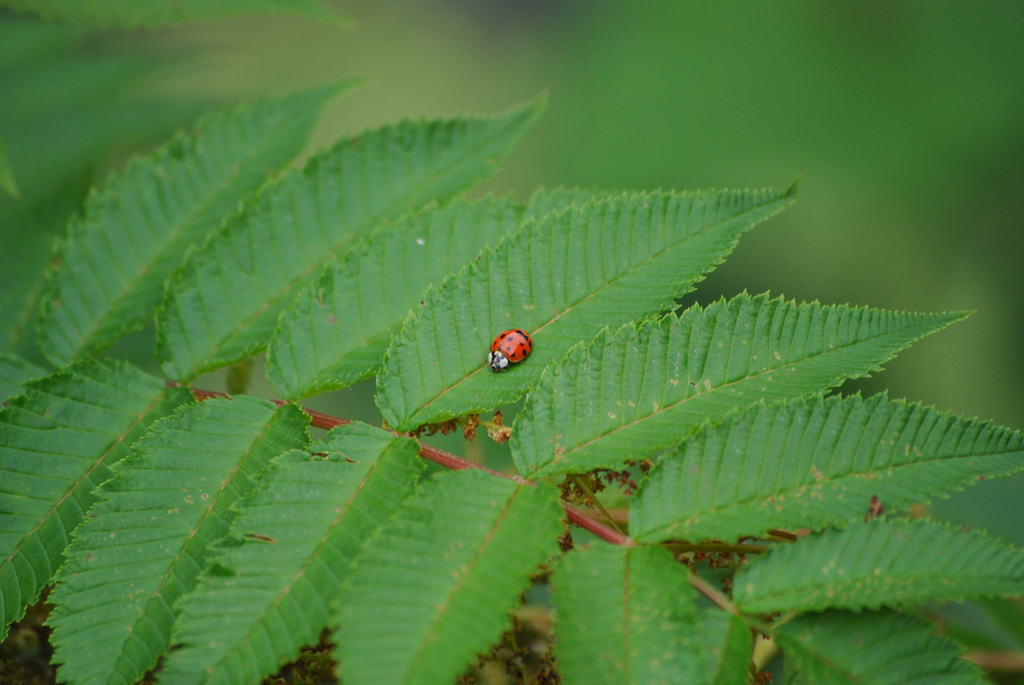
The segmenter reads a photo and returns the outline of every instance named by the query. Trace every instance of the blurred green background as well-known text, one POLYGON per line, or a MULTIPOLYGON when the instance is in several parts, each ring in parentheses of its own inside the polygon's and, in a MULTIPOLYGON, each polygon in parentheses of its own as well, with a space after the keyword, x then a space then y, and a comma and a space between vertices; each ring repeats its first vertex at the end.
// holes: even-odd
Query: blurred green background
MULTIPOLYGON (((0 203, 0 221, 18 226, 18 212, 32 214, 35 247, 29 258, 24 235, 0 230, 0 292, 29 287, 34 266, 48 259, 47 245, 92 180, 205 108, 229 100, 357 75, 371 77, 370 85, 332 106, 310 149, 366 127, 405 117, 500 110, 548 89, 549 111, 509 166, 486 189, 526 196, 537 186, 558 184, 639 189, 785 185, 800 176, 799 204, 746 237, 733 257, 700 287, 695 299, 769 290, 796 298, 914 310, 978 309, 969 320, 913 346, 879 377, 850 386, 868 393, 879 390, 1016 427, 1024 426, 1024 297, 1019 209, 1024 170, 1024 2, 707 2, 420 2, 340 2, 336 5, 360 25, 354 32, 296 17, 243 18, 155 31, 107 31, 97 36, 5 16, 0 36, 0 88, 32 102, 0 101, 0 139, 6 140, 24 201, 0 203), (69 64, 82 73, 69 80, 60 69, 69 64)), ((1024 476, 984 483, 934 507, 935 515, 982 527, 1024 545, 1024 476)), ((369 383, 352 391, 318 399, 313 406, 373 420, 369 383)), ((131 337, 116 351, 144 363, 152 358, 150 332, 131 337)))

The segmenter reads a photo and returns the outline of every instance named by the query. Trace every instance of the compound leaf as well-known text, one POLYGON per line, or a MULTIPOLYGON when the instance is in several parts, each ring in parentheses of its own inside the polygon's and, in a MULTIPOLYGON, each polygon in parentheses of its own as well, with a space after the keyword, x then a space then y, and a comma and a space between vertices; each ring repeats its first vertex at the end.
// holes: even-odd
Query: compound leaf
POLYGON ((744 294, 727 301, 721 300, 703 309, 694 306, 678 316, 672 315, 616 330, 607 330, 552 367, 528 399, 514 426, 512 453, 520 472, 534 478, 622 465, 625 459, 641 459, 682 439, 704 423, 761 401, 778 401, 821 393, 846 379, 867 375, 916 340, 961 318, 963 314, 917 314, 811 303, 807 304, 744 294))
POLYGON ((866 400, 856 397, 819 399, 785 405, 761 406, 707 428, 658 461, 633 502, 630 514, 630 532, 637 540, 696 539, 726 539, 763 534, 773 528, 817 528, 864 517, 874 496, 889 513, 905 510, 912 504, 959 490, 983 478, 1002 476, 1024 469, 1024 434, 976 420, 960 418, 931 408, 889 400, 883 394, 866 400))
POLYGON ((202 118, 191 133, 180 133, 149 156, 134 158, 123 170, 105 179, 89 196, 82 213, 71 221, 68 236, 58 251, 57 267, 51 275, 50 290, 42 305, 41 346, 50 360, 58 365, 105 347, 125 332, 142 326, 162 299, 164 279, 179 265, 189 246, 202 241, 241 200, 301 151, 326 102, 350 84, 308 90, 282 97, 259 100, 218 111, 202 118))
POLYGON ((520 484, 478 471, 459 471, 436 474, 384 528, 362 555, 340 598, 336 653, 343 681, 356 683, 453 682, 475 655, 487 649, 511 623, 507 611, 517 604, 520 593, 528 586, 530 575, 557 550, 556 540, 562 530, 562 514, 556 490, 548 486, 520 484))
POLYGON ((922 619, 889 611, 854 613, 832 611, 827 613, 802 615, 782 626, 774 636, 786 656, 785 681, 788 685, 899 685, 937 683, 948 685, 980 684, 986 682, 978 668, 962 658, 962 648, 952 641, 935 633, 935 625, 922 619))
POLYGON ((267 375, 282 397, 295 398, 344 387, 372 374, 379 368, 391 337, 408 313, 416 308, 425 288, 470 260, 485 246, 493 244, 519 226, 524 211, 509 199, 488 199, 476 202, 456 201, 444 207, 434 206, 387 225, 357 244, 328 266, 320 280, 302 292, 291 307, 282 313, 267 352, 267 375))
POLYGON ((0 414, 0 589, 0 639, 38 595, 60 566, 71 534, 95 499, 92 490, 110 477, 110 466, 127 454, 128 447, 153 421, 169 413, 173 408, 192 399, 183 388, 169 388, 161 381, 124 362, 88 361, 22 386, 0 414))
POLYGON ((203 576, 197 589, 182 601, 174 642, 182 646, 170 653, 160 674, 160 682, 187 685, 257 683, 297 656, 302 645, 315 643, 330 619, 329 606, 339 593, 353 561, 374 532, 411 495, 424 466, 414 441, 362 424, 352 424, 333 429, 326 439, 304 451, 295 450, 281 455, 261 482, 261 489, 244 503, 232 528, 235 537, 214 556, 212 569, 203 576))
POLYGON ((556 613, 556 654, 560 676, 567 683, 620 685, 658 683, 710 683, 701 643, 696 634, 697 612, 694 592, 687 581, 688 569, 674 561, 669 552, 660 548, 624 547, 597 544, 588 549, 575 549, 563 558, 552 577, 553 597, 556 613))
POLYGON ((957 600, 972 597, 1024 595, 1024 552, 977 531, 966 532, 944 524, 928 521, 892 521, 883 519, 854 524, 840 531, 829 531, 778 547, 740 570, 735 577, 733 599, 739 610, 756 614, 788 610, 811 611, 833 608, 857 609, 919 604, 931 601, 957 600))
POLYGON ((135 683, 149 670, 168 647, 178 599, 193 588, 208 559, 208 546, 223 537, 235 515, 234 502, 251 491, 273 456, 305 444, 307 416, 291 404, 279 408, 264 400, 240 395, 233 399, 214 399, 185 407, 152 427, 134 446, 132 454, 114 468, 114 477, 98 489, 99 500, 73 538, 51 599, 55 606, 47 623, 53 628, 54 662, 61 664, 59 679, 70 683, 112 682, 135 683))
POLYGON ((342 142, 258 194, 179 269, 171 279, 158 318, 158 351, 167 374, 179 381, 250 356, 267 346, 280 312, 292 304, 299 292, 317 278, 323 266, 355 240, 382 224, 434 201, 445 201, 495 172, 539 114, 544 101, 537 101, 497 117, 408 122, 372 131, 342 142))
POLYGON ((536 384, 545 365, 560 359, 577 341, 590 338, 602 328, 674 307, 674 301, 727 256, 743 232, 780 211, 792 201, 793 192, 749 191, 629 194, 581 206, 532 222, 425 296, 426 304, 407 320, 389 349, 382 374, 378 378, 378 405, 390 424, 402 430, 490 408, 515 400, 536 384), (492 337, 509 328, 524 329, 535 338, 531 358, 501 374, 493 374, 484 363, 492 337))

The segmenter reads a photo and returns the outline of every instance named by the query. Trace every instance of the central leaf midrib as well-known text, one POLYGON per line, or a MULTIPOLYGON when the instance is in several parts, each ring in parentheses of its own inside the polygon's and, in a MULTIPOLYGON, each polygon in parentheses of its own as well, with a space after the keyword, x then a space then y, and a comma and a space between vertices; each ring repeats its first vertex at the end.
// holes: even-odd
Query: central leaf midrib
MULTIPOLYGON (((708 224, 693 232, 683 236, 677 241, 667 244, 641 261, 622 271, 612 279, 606 282, 597 289, 588 293, 542 324, 531 331, 531 335, 535 336, 547 327, 603 291, 615 285, 622 279, 640 270, 654 260, 661 256, 666 252, 673 250, 693 238, 720 226, 726 222, 738 219, 749 213, 762 208, 781 199, 777 196, 750 207, 736 214, 731 215, 715 223, 708 224)), ((433 397, 422 403, 419 408, 410 418, 414 418, 428 407, 434 404, 455 388, 487 367, 486 363, 482 364, 433 397)), ((683 288, 691 286, 694 281, 690 280, 683 288)))
POLYGON ((975 453, 932 458, 881 467, 873 470, 852 472, 801 485, 789 487, 724 505, 702 510, 698 512, 685 515, 684 519, 657 526, 640 534, 644 538, 650 535, 661 533, 671 533, 681 527, 689 525, 692 519, 709 516, 751 505, 758 505, 769 498, 792 495, 798 491, 811 488, 817 485, 835 485, 847 479, 856 479, 888 471, 896 471, 920 465, 964 459, 970 460, 1008 455, 1023 451, 1020 448, 1001 452, 987 452, 980 454, 975 453))
POLYGON ((416 652, 406 668, 402 682, 409 682, 410 675, 415 672, 417 667, 427 648, 434 643, 431 639, 446 613, 450 605, 478 564, 484 553, 490 545, 510 510, 513 503, 523 490, 523 486, 518 486, 506 500, 505 504, 487 533, 482 543, 477 549, 456 583, 446 595, 434 613, 434 617, 426 632, 422 637, 416 652))
MULTIPOLYGON (((998 580, 1006 580, 1005 574, 969 574, 965 573, 951 574, 942 570, 931 573, 915 573, 911 574, 875 576, 868 573, 856 577, 847 575, 842 579, 834 578, 828 581, 818 578, 799 587, 760 594, 753 599, 754 607, 758 606, 757 601, 799 599, 812 603, 834 589, 838 595, 841 591, 858 590, 857 596, 862 598, 867 591, 873 592, 879 589, 890 590, 904 590, 909 586, 924 583, 923 594, 934 589, 934 585, 926 585, 937 581, 944 586, 948 584, 941 582, 948 580, 972 583, 988 583, 998 580)), ((877 600, 878 605, 888 605, 897 600, 883 598, 877 600)), ((752 611, 749 603, 745 603, 747 612, 752 611)), ((943 600, 952 601, 949 597, 942 595, 943 600)), ((916 603, 928 601, 927 596, 916 603)), ((997 593, 980 596, 997 596, 997 593)))
POLYGON ((220 502, 227 487, 234 482, 243 464, 252 458, 267 432, 273 425, 277 415, 276 410, 269 417, 257 435, 253 437, 245 451, 232 468, 228 476, 221 483, 216 495, 212 497, 205 510, 185 537, 177 552, 170 561, 158 584, 148 596, 143 610, 136 620, 131 623, 126 636, 121 642, 111 673, 116 673, 126 657, 124 646, 134 639, 138 639, 136 628, 141 622, 148 619, 153 601, 162 601, 172 613, 171 604, 163 597, 163 589, 168 583, 200 531, 204 522, 215 509, 216 505, 220 502))
MULTIPOLYGON (((236 641, 225 651, 223 657, 207 670, 210 676, 215 675, 224 663, 243 646, 252 643, 251 636, 266 623, 267 617, 277 610, 298 583, 308 581, 308 572, 314 562, 320 559, 324 548, 330 541, 332 534, 336 532, 341 522, 351 510, 359 496, 377 470, 386 451, 397 443, 392 439, 363 476, 358 486, 328 527, 326 533, 317 543, 304 562, 291 579, 282 587, 272 603, 255 619, 243 637, 236 641)), ((321 588, 313 587, 314 592, 318 595, 321 588)))
MULTIPOLYGON (((829 660, 823 655, 818 652, 803 648, 803 643, 798 639, 791 640, 785 640, 786 644, 786 649, 800 651, 808 658, 826 668, 830 672, 834 674, 839 674, 854 683, 862 683, 865 685, 872 685, 868 682, 858 675, 848 670, 846 666, 829 660)), ((784 640, 779 640, 780 644, 784 640)))
MULTIPOLYGON (((534 471, 545 470, 554 465, 563 461, 571 454, 602 440, 615 433, 625 430, 670 410, 675 409, 689 401, 717 393, 722 390, 747 381, 754 380, 769 373, 776 373, 786 368, 799 365, 816 358, 836 353, 851 347, 888 337, 914 326, 915 321, 900 328, 867 338, 857 340, 835 347, 768 369, 723 383, 707 391, 694 394, 668 404, 629 422, 612 428, 599 434, 556 455, 554 459, 539 466, 534 471)), ((795 397, 816 393, 821 391, 809 391, 795 397)))
MULTIPOLYGON (((245 333, 253 322, 261 317, 281 300, 292 294, 297 287, 307 282, 311 274, 336 257, 344 245, 364 233, 367 226, 377 225, 385 218, 396 204, 405 205, 409 198, 421 192, 423 188, 449 174, 451 170, 460 166, 489 144, 504 130, 484 138, 474 145, 469 147, 467 152, 459 156, 449 165, 423 177, 411 185, 409 190, 402 195, 400 200, 390 203, 375 214, 361 223, 358 228, 347 233, 325 250, 322 258, 313 262, 309 267, 293 278, 277 293, 264 300, 260 306, 240 322, 237 328, 218 340, 212 351, 192 364, 192 371, 202 371, 211 360, 230 361, 247 352, 236 351, 227 359, 219 358, 217 353, 235 339, 245 333)), ((265 341, 248 346, 247 351, 253 352, 265 348, 269 342, 265 341)), ((399 214, 416 209, 406 207, 399 214)))
MULTIPOLYGON (((165 391, 161 391, 145 408, 134 417, 124 431, 117 435, 105 449, 96 457, 88 468, 80 477, 73 479, 64 492, 38 521, 35 525, 24 534, 9 555, 0 562, 0 574, 12 562, 27 540, 38 533, 39 529, 57 512, 65 501, 74 494, 101 464, 105 463, 106 457, 117 447, 122 444, 127 435, 152 411, 167 394, 165 391)), ((28 475, 37 475, 33 473, 28 475)))

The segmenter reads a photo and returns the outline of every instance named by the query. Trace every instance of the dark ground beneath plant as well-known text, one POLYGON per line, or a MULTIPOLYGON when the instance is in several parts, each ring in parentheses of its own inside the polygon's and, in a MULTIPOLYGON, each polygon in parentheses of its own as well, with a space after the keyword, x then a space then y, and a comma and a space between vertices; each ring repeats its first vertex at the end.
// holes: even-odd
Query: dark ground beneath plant
MULTIPOLYGON (((502 641, 467 670, 458 683, 495 685, 514 683, 530 683, 536 685, 546 685, 560 682, 550 652, 551 625, 549 612, 544 611, 534 614, 527 609, 515 621, 515 630, 503 635, 502 641)), ((51 607, 44 600, 28 609, 24 618, 13 625, 6 640, 0 644, 0 685, 56 685, 56 668, 52 663, 53 649, 49 641, 51 630, 44 624, 51 607)), ((335 674, 335 662, 331 656, 332 644, 325 629, 317 645, 304 647, 299 658, 263 681, 263 685, 332 685, 340 682, 335 674)), ((155 683, 156 677, 151 673, 141 682, 147 685, 155 683)))

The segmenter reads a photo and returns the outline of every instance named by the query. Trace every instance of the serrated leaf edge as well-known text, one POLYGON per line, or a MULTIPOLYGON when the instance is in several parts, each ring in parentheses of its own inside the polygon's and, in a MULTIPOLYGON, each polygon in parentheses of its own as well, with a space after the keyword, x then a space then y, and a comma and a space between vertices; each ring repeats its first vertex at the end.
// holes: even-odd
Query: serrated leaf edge
MULTIPOLYGON (((722 297, 705 307, 695 304, 677 316, 673 314, 661 315, 625 324, 616 330, 615 334, 627 329, 639 333, 642 327, 664 325, 671 320, 677 320, 690 311, 705 311, 713 305, 727 305, 745 296, 752 301, 760 300, 765 303, 778 302, 783 305, 789 304, 798 307, 817 307, 836 310, 846 308, 855 311, 866 311, 883 312, 895 315, 920 317, 919 321, 928 318, 935 320, 950 318, 941 325, 911 340, 908 346, 969 316, 971 311, 959 311, 927 313, 879 309, 864 305, 822 305, 818 300, 799 302, 795 300, 787 300, 783 295, 772 299, 768 292, 752 296, 744 291, 732 298, 722 297)), ((664 405, 657 410, 627 424, 620 425, 571 448, 566 449, 549 462, 534 470, 532 476, 541 476, 553 466, 562 461, 571 453, 603 439, 609 435, 624 429, 711 392, 720 390, 738 382, 744 382, 833 352, 838 349, 849 347, 892 334, 894 330, 882 334, 830 349, 717 386, 708 391, 688 396, 675 402, 664 405)), ((876 364, 861 374, 837 376, 823 391, 809 395, 820 395, 837 386, 846 380, 867 377, 882 370, 882 364, 876 364)), ((589 348, 601 346, 609 333, 607 328, 592 339, 579 343, 569 352, 585 355, 589 348)), ((695 430, 701 430, 715 419, 705 419, 695 430)), ((720 420, 742 410, 731 410, 716 420, 720 420)), ((555 364, 550 364, 543 374, 554 373, 555 364)), ((665 444, 670 445, 686 438, 677 438, 665 444)), ((517 418, 528 416, 524 410, 517 418)))

